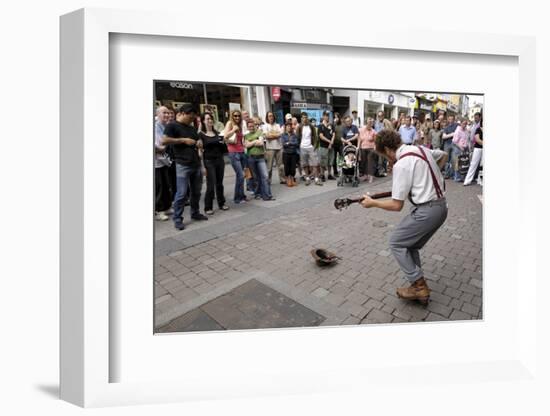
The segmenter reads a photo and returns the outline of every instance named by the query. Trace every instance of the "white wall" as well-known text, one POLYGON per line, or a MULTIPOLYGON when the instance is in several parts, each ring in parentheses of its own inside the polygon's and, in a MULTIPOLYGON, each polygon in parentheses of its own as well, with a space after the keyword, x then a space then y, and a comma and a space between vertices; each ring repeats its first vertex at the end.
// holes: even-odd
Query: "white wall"
MULTIPOLYGON (((164 9, 187 13, 193 18, 221 16, 239 31, 246 32, 246 19, 264 19, 275 12, 281 25, 286 21, 278 11, 291 10, 290 24, 297 24, 299 16, 309 16, 316 25, 315 11, 308 2, 280 1, 276 4, 247 1, 192 3, 170 0, 158 4, 144 0, 53 0, 46 2, 35 0, 21 0, 16 2, 3 2, 0 20, 2 97, 0 111, 4 127, 1 172, 3 202, 0 207, 2 295, 0 304, 3 338, 0 357, 2 399, 0 413, 7 415, 65 415, 82 414, 81 409, 56 400, 58 381, 58 240, 59 66, 59 15, 81 7, 108 7, 134 9, 164 9), (32 134, 26 134, 26 125, 33 125, 32 134)), ((345 3, 352 21, 359 21, 360 16, 368 16, 373 6, 381 8, 381 15, 390 16, 394 26, 411 26, 411 37, 419 22, 445 22, 438 30, 537 35, 537 55, 538 91, 550 91, 550 27, 545 2, 531 0, 499 2, 497 11, 493 2, 466 0, 459 3, 441 2, 420 8, 412 8, 407 0, 396 0, 389 5, 382 3, 371 4, 357 0, 345 3)), ((93 410, 93 415, 209 414, 268 415, 291 414, 356 414, 367 409, 374 414, 391 414, 403 401, 389 390, 384 406, 374 404, 385 398, 370 397, 368 390, 362 395, 353 395, 342 392, 333 395, 310 397, 277 397, 204 403, 199 401, 183 405, 148 406, 93 410)), ((512 392, 504 381, 498 385, 489 383, 478 391, 468 391, 468 385, 434 386, 433 390, 419 392, 410 387, 421 405, 410 408, 410 414, 434 414, 461 415, 465 414, 534 415, 548 414, 547 392, 531 390, 528 383, 512 392)), ((545 114, 550 114, 550 104, 540 92, 536 103, 527 103, 537 115, 539 135, 546 129, 545 114)), ((541 217, 539 244, 547 244, 548 217, 541 217)), ((545 345, 540 358, 548 375, 548 334, 540 333, 545 345)), ((543 166, 533 154, 532 177, 543 177, 543 166)), ((344 21, 336 15, 331 15, 332 24, 338 23, 341 31, 334 30, 334 35, 346 36, 344 21)), ((387 24, 387 19, 369 19, 369 25, 377 27, 387 24)), ((549 322, 548 308, 540 307, 540 321, 549 322)), ((547 192, 540 192, 540 205, 548 200, 547 192)), ((550 293, 548 282, 536 291, 550 293)))

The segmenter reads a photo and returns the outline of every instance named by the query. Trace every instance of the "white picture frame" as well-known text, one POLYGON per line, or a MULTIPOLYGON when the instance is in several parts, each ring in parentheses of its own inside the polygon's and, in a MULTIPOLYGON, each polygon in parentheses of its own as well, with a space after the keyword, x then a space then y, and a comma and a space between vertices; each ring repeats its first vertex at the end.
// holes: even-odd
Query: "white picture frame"
MULTIPOLYGON (((201 25, 199 21, 187 18, 185 26, 180 24, 183 16, 174 13, 126 11, 101 9, 83 9, 61 17, 61 230, 61 329, 60 350, 61 366, 61 398, 77 405, 87 407, 130 404, 171 402, 218 397, 253 397, 258 395, 316 393, 353 389, 360 385, 388 384, 398 377, 404 385, 450 381, 447 376, 464 382, 537 380, 536 350, 537 346, 536 299, 537 279, 542 278, 537 271, 536 216, 528 209, 536 197, 536 183, 526 172, 518 171, 518 179, 509 185, 520 197, 512 207, 518 214, 515 270, 511 271, 511 282, 517 284, 521 269, 521 283, 514 295, 514 323, 510 337, 515 343, 495 360, 477 359, 471 356, 439 363, 419 362, 413 372, 422 376, 411 376, 410 368, 392 368, 384 363, 381 367, 333 368, 282 370, 278 373, 268 372, 261 377, 234 382, 231 374, 218 374, 214 381, 208 372, 202 377, 198 374, 177 381, 163 380, 135 382, 113 381, 112 364, 122 358, 111 347, 111 338, 117 336, 110 325, 111 315, 121 305, 112 305, 113 288, 108 277, 117 266, 117 259, 110 256, 110 228, 113 224, 110 215, 110 169, 113 163, 109 156, 110 34, 119 34, 276 43, 280 45, 329 45, 333 47, 437 53, 444 58, 454 54, 505 56, 517 59, 519 94, 519 102, 535 102, 536 93, 535 60, 535 40, 528 37, 471 33, 423 33, 432 42, 420 45, 408 36, 406 29, 370 30, 351 29, 345 38, 336 38, 313 27, 275 33, 256 21, 250 21, 250 36, 233 32, 223 25, 201 25)), ((537 136, 528 107, 512 104, 521 122, 522 135, 533 138, 537 136)), ((516 129, 517 158, 513 165, 528 164, 530 156, 540 144, 536 139, 531 142, 529 152, 520 146, 516 129)), ((425 327, 402 325, 400 330, 412 338, 426 331, 425 327)), ((455 327, 471 336, 476 332, 475 323, 455 327)), ((348 335, 359 338, 365 334, 366 328, 348 328, 348 335)), ((318 336, 319 332, 295 332, 304 341, 318 336)), ((491 316, 491 300, 489 296, 487 319, 504 326, 497 316, 491 316)), ((253 333, 254 338, 279 336, 282 332, 253 333)), ((340 335, 328 328, 323 334, 334 339, 340 335)), ((497 200, 495 193, 488 192, 485 201, 497 200)), ((175 342, 175 338, 165 337, 163 342, 175 342)), ((423 34, 415 29, 417 39, 423 34)), ((490 182, 490 173, 483 178, 490 182)), ((234 346, 243 340, 236 339, 234 346)))

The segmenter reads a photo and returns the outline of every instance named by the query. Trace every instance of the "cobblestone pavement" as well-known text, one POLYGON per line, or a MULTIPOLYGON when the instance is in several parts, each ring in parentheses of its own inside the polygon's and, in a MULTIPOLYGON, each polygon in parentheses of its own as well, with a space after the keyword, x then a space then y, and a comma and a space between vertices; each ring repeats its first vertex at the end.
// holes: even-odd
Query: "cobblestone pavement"
MULTIPOLYGON (((272 326, 265 312, 257 323, 247 317, 245 326, 223 325, 212 316, 205 317, 203 312, 216 302, 234 293, 252 280, 268 287, 285 299, 286 310, 292 312, 292 302, 324 318, 319 325, 361 324, 482 319, 482 188, 476 184, 468 187, 447 180, 448 219, 421 252, 423 266, 432 294, 428 307, 396 298, 395 288, 407 284, 388 248, 389 236, 395 226, 411 207, 408 202, 402 212, 396 213, 375 209, 367 210, 356 204, 341 212, 334 209, 333 202, 336 197, 391 190, 391 177, 378 179, 372 184, 362 183, 359 188, 337 187, 335 181, 327 181, 323 187, 302 185, 290 189, 278 184, 275 173, 273 193, 277 200, 272 202, 254 201, 236 206, 231 204, 228 212, 217 211, 208 221, 187 223, 188 227, 183 231, 174 230, 171 222, 156 222, 155 303, 155 327, 161 331, 175 331, 177 318, 190 324, 184 330, 201 330, 233 328, 261 328, 285 325, 278 310, 272 326), (331 268, 318 268, 309 253, 310 249, 325 247, 343 258, 331 268), (196 315, 198 322, 186 322, 196 315), (208 323, 201 328, 201 320, 208 323)), ((227 166, 226 197, 230 201, 233 191, 231 169, 227 166)), ((248 299, 248 311, 260 310, 262 305, 255 305, 248 299)))

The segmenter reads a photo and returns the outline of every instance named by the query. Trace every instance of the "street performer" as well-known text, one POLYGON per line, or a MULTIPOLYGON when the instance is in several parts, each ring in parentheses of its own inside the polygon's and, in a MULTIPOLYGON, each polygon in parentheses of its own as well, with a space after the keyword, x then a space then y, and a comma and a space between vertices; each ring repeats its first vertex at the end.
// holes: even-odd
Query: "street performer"
POLYGON ((376 152, 384 156, 393 163, 392 199, 372 199, 366 194, 361 204, 366 208, 376 207, 391 211, 402 211, 406 197, 413 205, 411 212, 401 220, 390 237, 389 248, 411 286, 396 289, 398 297, 409 300, 417 300, 423 304, 427 304, 430 296, 430 290, 426 282, 420 259, 419 251, 429 240, 446 220, 448 208, 444 194, 444 181, 441 171, 447 160, 446 154, 440 150, 431 150, 422 146, 407 145, 402 143, 399 133, 393 130, 384 129, 377 134, 375 140, 376 152))

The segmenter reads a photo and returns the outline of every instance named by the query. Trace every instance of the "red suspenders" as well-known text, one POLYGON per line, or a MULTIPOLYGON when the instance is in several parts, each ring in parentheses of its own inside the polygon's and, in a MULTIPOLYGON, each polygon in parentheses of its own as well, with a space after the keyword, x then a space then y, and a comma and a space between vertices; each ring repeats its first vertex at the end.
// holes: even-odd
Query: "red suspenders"
POLYGON ((415 156, 420 158, 425 161, 428 165, 434 186, 436 190, 436 192, 438 199, 443 197, 443 193, 440 187, 436 176, 433 170, 429 161, 426 156, 425 152, 420 145, 416 147, 421 151, 422 155, 413 152, 409 152, 402 155, 401 155, 400 159, 407 156, 415 156))

